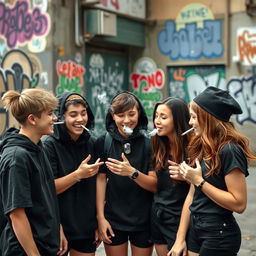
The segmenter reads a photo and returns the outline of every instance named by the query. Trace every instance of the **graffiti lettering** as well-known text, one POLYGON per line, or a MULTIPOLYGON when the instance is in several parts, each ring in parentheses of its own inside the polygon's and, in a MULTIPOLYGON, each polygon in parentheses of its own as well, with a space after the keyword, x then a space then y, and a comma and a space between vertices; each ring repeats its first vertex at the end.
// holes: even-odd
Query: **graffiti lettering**
POLYGON ((38 8, 33 9, 32 13, 28 12, 29 6, 27 1, 18 0, 13 8, 8 7, 2 2, 0 2, 0 35, 3 35, 5 37, 8 48, 15 48, 18 42, 23 44, 31 40, 34 35, 39 36, 47 35, 48 30, 49 18, 46 14, 41 14, 41 10, 38 8))
POLYGON ((246 121, 256 123, 256 83, 255 79, 252 75, 251 77, 236 78, 230 79, 228 83, 227 84, 227 88, 230 92, 230 93, 239 103, 243 111, 243 113, 239 115, 237 115, 236 119, 238 123, 242 124, 246 121))
POLYGON ((65 74, 67 79, 72 79, 76 77, 79 77, 80 81, 80 85, 83 86, 84 84, 84 79, 83 77, 85 73, 85 69, 82 65, 74 63, 75 62, 71 61, 62 62, 58 60, 56 64, 56 68, 58 76, 65 74))
POLYGON ((178 31, 176 31, 176 24, 172 21, 167 21, 165 24, 165 28, 159 33, 158 38, 158 45, 160 52, 164 55, 169 55, 171 60, 175 61, 180 58, 185 59, 192 60, 196 60, 202 57, 209 58, 219 58, 223 56, 224 49, 223 45, 221 41, 222 31, 222 24, 220 20, 203 20, 204 28, 196 28, 196 23, 192 23, 186 24, 185 28, 178 31))
POLYGON ((77 93, 81 93, 80 81, 79 77, 76 77, 72 79, 67 78, 66 75, 67 74, 61 74, 63 75, 59 76, 59 82, 56 88, 56 93, 57 95, 61 94, 66 91, 75 92, 77 93))
POLYGON ((132 85, 135 90, 139 88, 139 84, 143 81, 144 81, 143 85, 144 83, 143 91, 147 92, 150 88, 155 88, 160 89, 164 86, 165 80, 164 72, 160 69, 158 69, 153 73, 149 74, 145 75, 145 74, 132 73, 131 76, 132 85))
POLYGON ((191 9, 181 12, 180 15, 182 19, 189 19, 198 17, 202 18, 206 18, 207 17, 208 9, 207 7, 202 7, 198 9, 191 9))
POLYGON ((250 34, 248 30, 245 30, 242 35, 238 36, 238 50, 241 62, 245 62, 247 60, 251 65, 252 63, 252 59, 254 59, 256 55, 256 48, 255 44, 256 40, 256 34, 250 34))

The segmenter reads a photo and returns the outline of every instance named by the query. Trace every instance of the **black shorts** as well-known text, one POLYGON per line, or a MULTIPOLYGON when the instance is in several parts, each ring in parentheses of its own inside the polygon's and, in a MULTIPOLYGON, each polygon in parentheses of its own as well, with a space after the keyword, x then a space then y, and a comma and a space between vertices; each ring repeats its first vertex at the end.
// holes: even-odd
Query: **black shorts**
POLYGON ((180 217, 172 214, 156 207, 152 207, 151 220, 151 239, 154 244, 166 244, 168 245, 168 249, 169 251, 172 247, 175 241, 178 228, 180 220, 180 217))
POLYGON ((153 244, 150 240, 150 232, 149 230, 143 231, 137 231, 133 232, 116 230, 117 229, 113 229, 115 236, 111 238, 112 243, 107 245, 111 246, 120 245, 125 243, 129 240, 131 244, 137 247, 142 248, 148 248, 152 246, 153 244))
POLYGON ((70 249, 73 249, 79 252, 84 253, 94 253, 96 250, 96 246, 95 239, 84 239, 80 240, 68 240, 68 252, 64 255, 67 256, 70 249))
POLYGON ((195 215, 192 214, 190 220, 190 229, 188 235, 188 243, 187 241, 188 250, 201 255, 199 256, 233 256, 237 255, 241 245, 241 232, 239 227, 233 215, 226 216, 216 215, 209 215, 205 214, 195 215))

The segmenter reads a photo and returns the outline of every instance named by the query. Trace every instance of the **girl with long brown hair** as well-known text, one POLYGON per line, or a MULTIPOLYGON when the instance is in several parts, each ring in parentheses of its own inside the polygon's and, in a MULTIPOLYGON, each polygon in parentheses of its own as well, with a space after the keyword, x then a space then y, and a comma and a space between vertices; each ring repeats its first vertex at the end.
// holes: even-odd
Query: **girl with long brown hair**
POLYGON ((152 207, 151 224, 152 241, 154 242, 155 248, 158 256, 165 256, 170 248, 172 247, 175 241, 177 229, 180 221, 180 217, 183 204, 189 189, 189 185, 183 179, 179 181, 174 179, 181 179, 180 175, 172 174, 170 179, 169 168, 170 163, 178 165, 187 158, 187 148, 190 134, 182 135, 184 131, 188 130, 189 126, 189 112, 186 103, 181 99, 169 97, 161 102, 157 103, 154 110, 153 117, 154 125, 158 132, 151 140, 152 144, 153 156, 152 168, 155 172, 157 177, 157 184, 152 207))
POLYGON ((232 212, 241 213, 245 210, 247 202, 246 177, 248 174, 248 160, 256 160, 256 156, 252 152, 249 147, 249 140, 237 131, 234 126, 229 120, 232 114, 241 114, 242 111, 239 105, 229 93, 215 87, 209 87, 196 97, 189 105, 190 115, 190 124, 194 129, 194 135, 189 143, 188 152, 189 159, 188 163, 184 162, 180 165, 179 169, 181 174, 187 181, 191 183, 190 190, 183 207, 181 220, 175 244, 172 249, 168 254, 173 256, 182 255, 187 255, 186 248, 189 256, 211 256, 215 255, 222 256, 234 256, 238 253, 241 243, 241 232, 232 212), (187 246, 185 242, 185 238, 189 227, 187 246))

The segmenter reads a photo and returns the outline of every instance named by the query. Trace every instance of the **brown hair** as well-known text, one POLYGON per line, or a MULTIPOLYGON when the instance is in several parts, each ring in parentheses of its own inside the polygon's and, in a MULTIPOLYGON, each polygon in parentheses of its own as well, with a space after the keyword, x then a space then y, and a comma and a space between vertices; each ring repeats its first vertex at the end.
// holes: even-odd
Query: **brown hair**
POLYGON ((4 105, 7 110, 11 110, 11 112, 14 117, 20 124, 24 124, 27 118, 31 113, 39 117, 40 117, 42 112, 48 109, 56 109, 57 105, 57 100, 55 96, 50 92, 41 89, 33 88, 25 89, 20 93, 16 91, 12 90, 8 91, 3 95, 2 100, 4 105))
POLYGON ((135 105, 139 112, 139 104, 135 97, 132 94, 124 92, 116 96, 113 100, 111 104, 111 113, 114 114, 119 114, 124 112, 134 107, 135 105))
POLYGON ((181 137, 181 133, 189 129, 189 112, 187 104, 182 100, 178 98, 168 97, 168 98, 156 104, 154 110, 153 116, 153 120, 155 119, 156 111, 158 106, 162 104, 166 105, 172 113, 173 117, 173 122, 175 131, 172 145, 170 145, 169 139, 165 136, 152 136, 151 141, 153 151, 152 164, 153 170, 158 171, 165 167, 170 156, 170 150, 173 149, 173 153, 172 157, 174 162, 180 163, 186 159, 187 153, 187 148, 190 136, 190 134, 187 134, 181 137))
POLYGON ((239 133, 235 128, 233 122, 226 122, 219 120, 201 108, 199 105, 192 101, 190 104, 191 109, 196 113, 200 130, 200 135, 192 137, 188 147, 188 153, 191 160, 191 164, 195 166, 195 159, 198 157, 199 161, 204 160, 208 169, 207 177, 208 176, 219 173, 221 166, 221 161, 219 155, 221 150, 226 144, 230 143, 234 143, 238 144, 244 153, 247 158, 252 160, 256 160, 256 157, 249 147, 249 142, 248 138, 239 133))

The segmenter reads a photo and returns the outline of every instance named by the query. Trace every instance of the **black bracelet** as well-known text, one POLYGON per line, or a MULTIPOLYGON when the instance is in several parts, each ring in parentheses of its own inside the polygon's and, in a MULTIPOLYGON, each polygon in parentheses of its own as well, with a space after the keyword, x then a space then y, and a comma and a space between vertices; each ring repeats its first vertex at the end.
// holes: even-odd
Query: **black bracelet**
POLYGON ((202 189, 203 186, 206 181, 204 179, 197 187, 200 189, 202 189))

